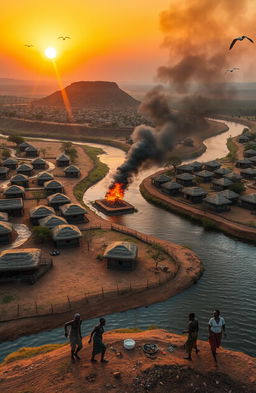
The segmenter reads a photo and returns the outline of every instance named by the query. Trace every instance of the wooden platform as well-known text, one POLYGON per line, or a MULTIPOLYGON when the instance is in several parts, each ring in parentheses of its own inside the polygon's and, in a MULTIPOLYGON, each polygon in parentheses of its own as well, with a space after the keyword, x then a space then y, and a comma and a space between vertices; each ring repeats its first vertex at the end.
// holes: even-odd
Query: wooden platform
POLYGON ((134 206, 123 200, 119 200, 114 202, 107 201, 106 199, 102 199, 100 200, 95 200, 95 207, 102 212, 107 215, 120 215, 124 214, 133 213, 135 210, 134 206))

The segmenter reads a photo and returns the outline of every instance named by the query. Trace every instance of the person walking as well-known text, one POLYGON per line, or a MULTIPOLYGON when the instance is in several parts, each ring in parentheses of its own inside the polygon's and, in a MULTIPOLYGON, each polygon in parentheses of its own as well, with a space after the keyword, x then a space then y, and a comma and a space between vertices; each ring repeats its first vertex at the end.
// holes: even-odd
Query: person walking
POLYGON ((188 333, 187 341, 186 341, 185 345, 185 349, 188 355, 184 357, 184 359, 191 360, 193 360, 191 356, 193 348, 195 349, 197 355, 199 352, 199 350, 197 346, 197 340, 199 328, 198 320, 195 317, 195 313, 190 313, 189 315, 189 319, 188 326, 187 330, 184 330, 184 333, 188 333))
POLYGON ((212 354, 215 361, 216 363, 217 361, 217 356, 216 358, 217 351, 216 353, 218 347, 219 348, 221 344, 222 337, 222 333, 224 332, 224 336, 226 336, 225 327, 225 322, 224 318, 220 316, 220 312, 219 310, 215 310, 212 318, 210 318, 208 326, 209 337, 209 341, 211 349, 212 354))
POLYGON ((99 353, 101 353, 101 362, 105 363, 109 362, 103 357, 105 356, 106 348, 105 344, 103 343, 102 338, 104 331, 104 327, 106 323, 105 319, 104 318, 100 318, 99 323, 92 331, 90 336, 89 343, 91 343, 93 337, 93 348, 92 353, 91 362, 97 362, 96 358, 95 360, 95 355, 99 353))
POLYGON ((82 321, 79 313, 74 314, 74 319, 66 323, 64 327, 65 331, 65 337, 69 337, 71 349, 71 361, 75 363, 75 360, 80 360, 80 356, 79 358, 78 353, 82 348, 83 347, 82 343, 82 339, 81 328, 82 321), (68 329, 69 327, 69 331, 68 333, 68 329))

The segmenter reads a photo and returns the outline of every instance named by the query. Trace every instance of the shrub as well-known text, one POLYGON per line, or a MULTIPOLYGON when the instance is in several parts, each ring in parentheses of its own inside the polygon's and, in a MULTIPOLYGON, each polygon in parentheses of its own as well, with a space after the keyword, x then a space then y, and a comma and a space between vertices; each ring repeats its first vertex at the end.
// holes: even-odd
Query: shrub
POLYGON ((51 239, 51 230, 48 228, 40 226, 35 226, 32 231, 34 240, 38 243, 45 243, 51 239))
POLYGON ((239 194, 243 193, 245 190, 246 189, 243 183, 241 182, 236 182, 232 184, 229 187, 230 190, 239 194))
POLYGON ((5 159, 9 158, 11 155, 9 150, 7 149, 3 149, 2 152, 2 158, 5 159))
POLYGON ((21 348, 17 351, 10 354, 6 357, 5 358, 2 364, 5 364, 18 360, 30 358, 39 354, 46 353, 54 350, 64 346, 65 344, 49 344, 38 347, 31 347, 27 348, 25 347, 21 348))
POLYGON ((12 142, 16 144, 17 145, 18 145, 24 142, 24 138, 21 136, 17 134, 13 134, 9 136, 7 140, 10 142, 12 142))
POLYGON ((202 224, 205 229, 215 229, 217 226, 215 222, 207 218, 203 218, 202 220, 202 224))

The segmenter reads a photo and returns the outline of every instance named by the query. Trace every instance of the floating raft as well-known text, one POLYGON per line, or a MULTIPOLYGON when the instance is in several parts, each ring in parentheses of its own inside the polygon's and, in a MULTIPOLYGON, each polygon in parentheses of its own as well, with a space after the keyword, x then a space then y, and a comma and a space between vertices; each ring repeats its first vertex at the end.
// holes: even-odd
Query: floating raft
POLYGON ((102 212, 107 215, 118 215, 132 213, 135 211, 135 207, 124 200, 119 199, 115 201, 109 201, 106 199, 103 199, 99 200, 95 200, 95 207, 102 212))

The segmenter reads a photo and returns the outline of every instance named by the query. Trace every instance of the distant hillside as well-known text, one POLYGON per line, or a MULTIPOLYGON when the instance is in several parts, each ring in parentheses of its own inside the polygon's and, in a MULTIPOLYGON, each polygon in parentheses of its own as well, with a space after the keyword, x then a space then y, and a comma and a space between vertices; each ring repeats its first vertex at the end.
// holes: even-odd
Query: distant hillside
MULTIPOLYGON (((66 93, 68 97, 72 107, 106 107, 125 108, 127 107, 136 109, 140 102, 136 100, 128 94, 119 88, 115 82, 95 81, 81 81, 79 82, 75 82, 65 88, 66 93)), ((57 91, 46 97, 33 102, 33 104, 43 106, 49 106, 64 107, 61 91, 57 91)))

